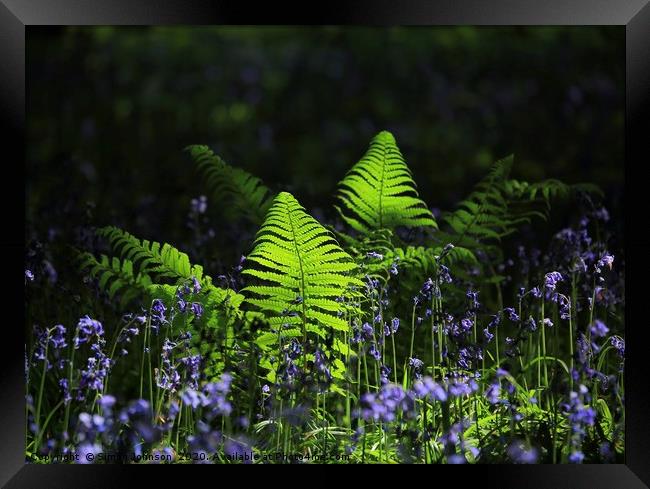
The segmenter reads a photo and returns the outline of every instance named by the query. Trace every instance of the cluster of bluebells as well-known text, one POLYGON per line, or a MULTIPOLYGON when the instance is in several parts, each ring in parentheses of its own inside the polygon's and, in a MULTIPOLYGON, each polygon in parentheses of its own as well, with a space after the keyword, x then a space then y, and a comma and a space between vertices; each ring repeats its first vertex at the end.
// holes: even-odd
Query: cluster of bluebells
POLYGON ((187 331, 179 336, 176 341, 172 341, 168 338, 164 339, 161 349, 161 358, 160 367, 157 371, 156 380, 159 388, 173 392, 178 391, 183 383, 183 377, 191 388, 197 388, 200 375, 201 361, 202 358, 200 354, 191 354, 190 347, 191 332, 187 331), (177 348, 179 349, 178 353, 174 354, 177 348))
POLYGON ((584 454, 582 450, 582 446, 586 433, 586 428, 594 425, 596 418, 596 412, 589 404, 591 400, 591 396, 586 386, 582 384, 580 384, 577 392, 572 390, 569 395, 569 402, 562 405, 570 424, 571 434, 571 451, 569 458, 569 463, 581 463, 584 459, 584 454))
POLYGON ((232 411, 232 405, 228 398, 231 388, 233 377, 228 373, 223 373, 219 381, 206 383, 201 390, 193 388, 187 388, 182 391, 181 396, 183 403, 191 407, 192 409, 203 408, 203 415, 207 420, 211 420, 219 416, 229 416, 232 411))
POLYGON ((415 399, 412 391, 406 391, 400 386, 395 384, 387 383, 380 388, 379 393, 366 393, 361 396, 361 407, 359 415, 366 421, 387 422, 391 422, 396 420, 400 413, 404 420, 415 415, 415 399))
POLYGON ((191 298, 192 298, 201 292, 202 288, 200 282, 195 277, 191 277, 191 284, 187 283, 179 286, 176 292, 176 304, 177 308, 180 313, 190 313, 198 319, 203 315, 203 306, 198 302, 192 302, 191 298))
POLYGON ((471 420, 464 418, 454 424, 444 433, 437 440, 443 447, 447 456, 447 463, 452 464, 462 464, 467 463, 467 454, 470 453, 475 458, 479 457, 480 451, 476 448, 468 443, 463 434, 472 424, 471 420))

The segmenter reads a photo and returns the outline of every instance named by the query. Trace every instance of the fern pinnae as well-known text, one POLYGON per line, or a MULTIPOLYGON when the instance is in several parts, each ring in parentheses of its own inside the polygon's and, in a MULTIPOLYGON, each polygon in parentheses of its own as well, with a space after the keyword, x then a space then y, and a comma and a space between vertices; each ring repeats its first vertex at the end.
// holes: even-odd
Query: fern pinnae
POLYGON ((276 197, 254 242, 254 248, 247 258, 248 267, 242 273, 260 280, 262 284, 246 286, 242 291, 246 297, 246 302, 271 316, 270 324, 300 326, 304 337, 310 331, 323 336, 323 327, 335 330, 347 329, 348 323, 336 314, 344 308, 336 299, 351 294, 350 287, 360 287, 364 284, 350 274, 358 268, 349 255, 342 250, 330 232, 307 213, 291 194, 283 192, 276 197))
POLYGON ((407 166, 392 134, 387 131, 382 131, 373 138, 368 149, 359 162, 352 167, 340 183, 337 198, 342 205, 335 207, 345 222, 358 232, 367 233, 377 229, 392 228, 399 226, 412 227, 427 227, 438 228, 435 220, 424 202, 420 199, 410 170, 407 166))
POLYGON ((257 225, 262 222, 273 200, 273 193, 264 185, 261 180, 242 169, 229 165, 206 145, 191 145, 186 148, 202 173, 213 196, 226 207, 224 215, 231 217, 245 217, 257 225))

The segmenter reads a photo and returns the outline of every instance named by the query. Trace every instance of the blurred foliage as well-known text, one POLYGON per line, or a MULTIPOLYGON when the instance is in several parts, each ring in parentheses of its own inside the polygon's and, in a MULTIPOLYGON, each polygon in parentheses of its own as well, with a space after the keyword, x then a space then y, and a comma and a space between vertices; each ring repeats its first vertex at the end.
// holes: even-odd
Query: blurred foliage
MULTIPOLYGON (((332 213, 336 183, 365 151, 372 136, 384 128, 395 135, 425 202, 432 207, 449 209, 481 179, 494 161, 514 152, 513 177, 531 181, 547 178, 599 184, 606 192, 613 221, 618 221, 623 182, 624 118, 624 29, 620 27, 464 27, 356 28, 256 27, 28 28, 28 110, 27 203, 28 237, 70 233, 73 226, 86 222, 117 225, 146 238, 155 238, 180 245, 191 240, 185 221, 190 199, 208 191, 203 180, 183 148, 190 144, 207 144, 231 164, 258 176, 275 191, 290 190, 317 217, 332 213)), ((219 234, 218 209, 211 208, 215 228, 219 234)))

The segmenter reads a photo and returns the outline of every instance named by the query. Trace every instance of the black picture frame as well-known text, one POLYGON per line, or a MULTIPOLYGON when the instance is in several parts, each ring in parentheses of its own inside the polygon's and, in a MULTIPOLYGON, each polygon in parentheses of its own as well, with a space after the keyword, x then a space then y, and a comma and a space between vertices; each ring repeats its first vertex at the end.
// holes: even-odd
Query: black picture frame
MULTIPOLYGON (((0 482, 8 488, 29 487, 128 487, 137 469, 127 466, 25 465, 24 460, 24 337, 21 307, 23 296, 24 216, 15 210, 25 201, 24 188, 16 181, 24 171, 25 147, 25 39, 31 26, 40 25, 267 24, 459 25, 613 25, 626 26, 626 159, 625 163, 626 301, 626 465, 539 465, 535 466, 479 465, 463 468, 463 477, 472 472, 489 487, 568 488, 640 488, 650 486, 650 390, 645 353, 648 337, 644 316, 645 277, 650 268, 647 252, 650 248, 650 239, 642 232, 648 207, 645 195, 645 163, 649 162, 650 118, 650 0, 437 0, 324 2, 317 7, 308 3, 301 8, 292 2, 285 13, 275 4, 250 6, 243 3, 201 0, 55 0, 0 0, 0 119, 2 123, 4 191, 1 198, 5 223, 0 241, 4 266, 10 280, 3 294, 5 324, 1 326, 0 415, 0 482)), ((148 484, 153 485, 155 478, 167 477, 165 470, 147 470, 148 484)), ((437 473, 435 478, 450 476, 437 473)), ((461 470, 448 467, 446 471, 461 470)))

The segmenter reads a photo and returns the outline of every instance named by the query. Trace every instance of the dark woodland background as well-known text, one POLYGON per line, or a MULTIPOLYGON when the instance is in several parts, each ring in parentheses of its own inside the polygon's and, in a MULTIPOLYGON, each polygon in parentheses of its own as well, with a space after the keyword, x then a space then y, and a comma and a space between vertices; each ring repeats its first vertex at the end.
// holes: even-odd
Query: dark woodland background
MULTIPOLYGON (((335 28, 268 27, 28 28, 27 245, 47 242, 49 251, 84 239, 80 234, 89 225, 116 224, 139 237, 169 242, 191 253, 191 235, 186 222, 191 198, 210 193, 183 148, 190 143, 208 144, 228 162, 262 178, 273 190, 288 189, 317 217, 334 217, 332 205, 336 184, 364 152, 372 136, 384 128, 394 133, 424 200, 435 209, 449 209, 472 188, 496 159, 515 153, 514 177, 532 181, 554 177, 569 183, 591 182, 601 186, 622 246, 624 119, 624 29, 616 27, 470 28, 335 28)), ((249 251, 243 238, 220 243, 219 209, 207 206, 220 248, 226 246, 229 259, 249 251)), ((560 205, 549 223, 537 222, 534 240, 557 231, 571 216, 560 205)), ((49 259, 57 271, 68 266, 52 251, 49 259)))

